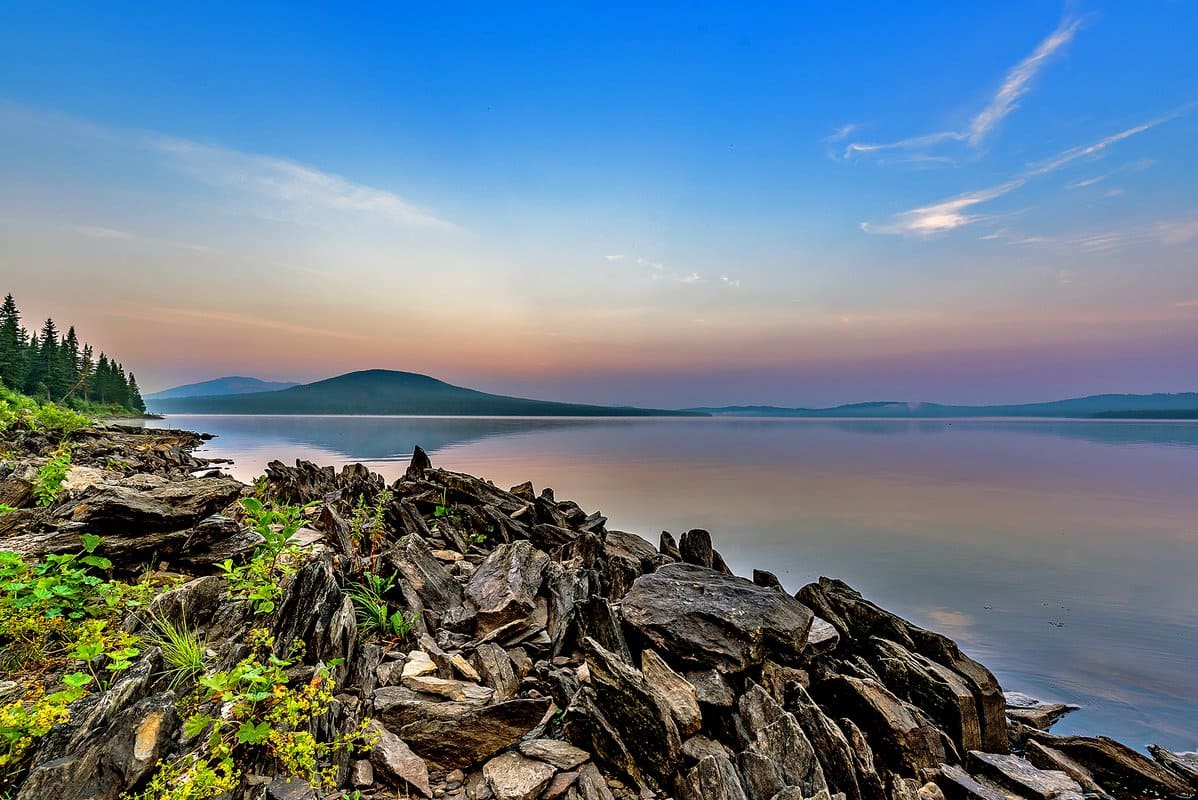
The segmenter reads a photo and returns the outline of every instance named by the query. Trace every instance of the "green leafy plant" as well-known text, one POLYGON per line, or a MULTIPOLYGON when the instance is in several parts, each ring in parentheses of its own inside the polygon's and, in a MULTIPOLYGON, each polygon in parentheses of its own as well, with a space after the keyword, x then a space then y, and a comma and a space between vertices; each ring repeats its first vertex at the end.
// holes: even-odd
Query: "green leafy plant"
POLYGON ((130 668, 134 659, 141 654, 140 638, 119 628, 109 629, 108 620, 98 619, 89 619, 77 627, 73 649, 70 650, 69 656, 83 662, 97 683, 105 686, 109 685, 117 673, 122 672, 130 668), (111 674, 108 681, 102 681, 94 668, 97 663, 102 664, 102 669, 111 674))
POLYGON ((93 680, 92 676, 81 673, 71 673, 63 676, 62 681, 64 688, 52 694, 46 695, 40 686, 33 688, 16 701, 0 706, 0 787, 5 786, 35 741, 46 734, 55 725, 66 721, 69 716, 68 706, 86 694, 85 686, 93 680))
POLYGON ((60 494, 71 464, 71 453, 68 445, 64 443, 55 450, 49 461, 38 470, 34 480, 34 494, 40 506, 48 506, 54 503, 60 494))
POLYGON ((450 516, 453 512, 452 507, 448 504, 447 493, 447 488, 443 488, 441 502, 434 507, 434 518, 440 518, 450 516))
POLYGON ((0 503, 0 515, 10 513, 17 510, 16 508, 8 504, 0 503))
POLYGON ((387 508, 395 495, 389 490, 383 490, 377 494, 373 504, 368 505, 363 497, 359 497, 350 521, 350 534, 355 543, 359 545, 366 539, 370 544, 368 556, 378 552, 384 541, 385 529, 384 520, 387 508))
POLYGON ((206 736, 201 751, 173 761, 162 762, 144 792, 126 796, 131 800, 198 800, 220 796, 238 785, 243 771, 239 764, 263 755, 275 760, 285 774, 305 779, 320 792, 335 783, 336 767, 324 765, 338 749, 351 753, 368 749, 373 742, 364 723, 348 735, 321 742, 312 732, 314 720, 328 712, 333 699, 332 686, 326 669, 319 670, 309 681, 295 687, 289 684, 286 671, 292 662, 271 654, 273 639, 263 631, 253 631, 249 637, 253 652, 230 670, 210 673, 199 678, 203 702, 220 713, 196 713, 185 721, 184 736, 190 739, 206 736))
POLYGON ((282 593, 282 580, 295 572, 305 550, 293 544, 292 540, 302 525, 304 510, 316 504, 301 506, 273 505, 268 507, 255 497, 246 497, 240 501, 249 526, 262 537, 263 543, 257 547, 249 561, 240 565, 229 559, 218 565, 229 584, 231 595, 250 601, 256 613, 271 613, 282 593))

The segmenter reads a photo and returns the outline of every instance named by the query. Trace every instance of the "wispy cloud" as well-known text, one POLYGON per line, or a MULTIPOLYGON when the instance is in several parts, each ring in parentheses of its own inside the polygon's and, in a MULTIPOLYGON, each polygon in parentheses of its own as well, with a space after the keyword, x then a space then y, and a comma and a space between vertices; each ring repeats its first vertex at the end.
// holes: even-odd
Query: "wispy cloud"
POLYGON ((742 282, 738 279, 733 279, 726 275, 721 275, 720 279, 722 283, 730 288, 739 288, 742 282))
POLYGON ((678 279, 680 283, 689 284, 694 284, 702 281, 702 277, 696 272, 692 272, 682 276, 678 279))
POLYGON ((67 225, 65 229, 78 235, 92 238, 119 241, 155 243, 188 250, 199 253, 219 253, 218 249, 207 245, 191 243, 176 242, 141 236, 127 231, 107 227, 90 225, 67 225))
POLYGON ((1198 308, 1198 298, 1177 302, 1173 304, 1175 307, 1188 308, 1198 308))
POLYGON ((616 262, 625 260, 625 255, 621 254, 614 254, 612 255, 605 255, 604 259, 609 262, 616 262))
MULTIPOLYGON (((1053 56, 1072 41, 1081 24, 1080 20, 1066 18, 1050 35, 1040 42, 1033 52, 1010 69, 986 106, 970 119, 965 129, 938 131, 884 143, 852 142, 844 148, 842 155, 847 159, 857 155, 878 155, 891 151, 925 151, 947 143, 963 144, 978 149, 1006 117, 1019 107, 1019 101, 1029 91, 1034 80, 1053 56)), ((836 132, 848 131, 838 138, 846 138, 855 128, 851 126, 845 126, 836 132)), ((943 156, 938 157, 925 154, 919 160, 942 160, 943 156)), ((837 141, 835 133, 828 141, 837 141)))
POLYGON ((220 324, 243 328, 255 328, 297 335, 360 341, 366 340, 370 337, 340 330, 315 327, 286 321, 222 311, 168 307, 151 307, 132 311, 117 311, 109 312, 111 316, 152 322, 167 325, 183 322, 196 322, 206 324, 220 324))
POLYGON ((1089 187, 1105 180, 1109 176, 1105 175, 1098 176, 1077 181, 1068 185, 1068 189, 1077 189, 1089 187))
POLYGON ((1094 159, 1102 157, 1112 146, 1175 118, 1193 108, 1192 104, 1164 115, 1110 135, 1094 143, 1068 149, 1044 161, 1033 164, 1006 182, 989 188, 964 193, 942 201, 895 214, 890 221, 880 224, 861 222, 861 229, 869 233, 927 237, 951 231, 993 217, 973 210, 978 206, 1006 195, 1022 187, 1034 179, 1050 174, 1082 159, 1094 159))
POLYGON ((246 153, 169 137, 150 136, 142 138, 144 145, 166 156, 173 165, 186 174, 211 185, 234 188, 303 206, 361 213, 405 226, 448 229, 454 226, 389 191, 353 182, 343 177, 286 158, 246 153))
POLYGON ((81 236, 92 238, 122 240, 132 240, 138 238, 135 235, 125 231, 106 227, 86 225, 80 225, 76 226, 70 226, 69 229, 81 236))
POLYGON ((646 266, 655 271, 664 271, 664 265, 661 263, 653 261, 641 257, 635 258, 635 263, 642 266, 646 266))

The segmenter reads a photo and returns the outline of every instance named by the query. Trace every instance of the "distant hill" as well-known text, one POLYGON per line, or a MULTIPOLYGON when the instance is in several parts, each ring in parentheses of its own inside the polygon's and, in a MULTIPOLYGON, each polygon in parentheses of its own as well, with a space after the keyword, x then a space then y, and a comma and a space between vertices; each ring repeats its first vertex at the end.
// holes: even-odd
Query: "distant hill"
POLYGON ((329 379, 276 391, 204 397, 147 398, 148 407, 156 413, 233 414, 457 415, 472 416, 701 416, 703 412, 688 412, 578 404, 533 400, 486 393, 452 385, 425 375, 387 370, 369 370, 350 373, 329 379))
POLYGON ((1183 419, 1198 417, 1198 392, 1169 394, 1108 394, 1037 403, 1004 405, 962 406, 931 403, 886 401, 850 404, 827 408, 791 408, 749 405, 689 409, 717 416, 793 417, 800 418, 947 418, 980 417, 1062 417, 1074 418, 1183 419))
POLYGON ((158 400, 206 396, 218 396, 277 391, 300 385, 296 382, 270 382, 251 377, 237 376, 229 376, 175 387, 144 396, 146 400, 158 400))

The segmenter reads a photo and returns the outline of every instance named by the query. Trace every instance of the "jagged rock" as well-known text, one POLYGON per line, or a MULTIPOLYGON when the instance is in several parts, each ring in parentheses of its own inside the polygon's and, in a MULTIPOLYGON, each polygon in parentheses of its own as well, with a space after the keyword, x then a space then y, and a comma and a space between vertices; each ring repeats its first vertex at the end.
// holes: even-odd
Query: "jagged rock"
POLYGON ((584 646, 592 684, 599 704, 625 741, 630 745, 633 758, 647 775, 672 775, 681 757, 681 737, 666 699, 632 666, 591 639, 585 639, 584 646))
POLYGON ((796 596, 817 614, 835 627, 841 638, 841 646, 855 647, 875 637, 893 642, 957 673, 968 685, 976 700, 981 733, 982 748, 988 752, 1005 753, 1009 750, 1005 712, 1006 707, 1001 688, 991 672, 983 666, 962 653, 953 641, 942 635, 918 627, 868 601, 842 581, 820 577, 819 582, 804 586, 796 596))
MULTIPOLYGON (((357 624, 353 603, 341 590, 331 556, 326 555, 306 563, 294 577, 286 593, 278 605, 274 634, 276 655, 286 658, 294 642, 304 642, 304 657, 309 664, 351 657, 357 645, 357 624)), ((338 676, 346 669, 343 663, 333 674, 338 676)))
POLYGON ((752 574, 752 580, 756 585, 781 591, 785 591, 778 577, 772 571, 754 568, 752 574))
POLYGON ((437 671, 437 666, 427 653, 422 650, 413 650, 408 653, 402 667, 402 678, 408 678, 434 675, 437 671))
POLYGON ((577 782, 579 800, 614 800, 612 794, 608 788, 606 782, 596 766, 588 763, 581 768, 577 782))
POLYGON ((1063 772, 1079 784, 1086 795, 1105 799, 1110 797, 1094 779, 1090 772, 1075 761, 1061 752, 1033 740, 1026 741, 1024 755, 1033 765, 1043 770, 1053 770, 1063 772))
POLYGON ((605 715, 597 704, 592 689, 586 688, 578 691, 564 712, 563 731, 570 742, 583 746, 610 769, 615 769, 639 785, 647 785, 637 761, 612 722, 605 715))
POLYGON ((713 669, 687 672, 684 677, 695 689, 697 699, 700 703, 721 708, 731 708, 735 701, 735 695, 721 672, 713 669))
POLYGON ((1044 702, 1025 694, 1017 692, 1004 692, 1007 716, 1011 719, 1042 730, 1047 730, 1063 716, 1077 709, 1078 706, 1061 703, 1054 703, 1044 702))
POLYGON ((672 670, 669 666, 654 650, 646 648, 641 655, 641 671, 649 685, 663 697, 681 734, 685 736, 698 732, 702 724, 702 716, 698 703, 696 690, 686 679, 672 670))
POLYGON ((655 572, 638 578, 622 601, 621 612, 628 625, 660 651, 667 652, 680 663, 698 668, 713 667, 724 672, 740 672, 770 656, 784 663, 799 663, 813 615, 805 606, 784 594, 757 586, 750 581, 691 564, 667 564, 655 572))
POLYGON ((570 788, 578 781, 579 773, 575 771, 557 773, 543 791, 541 795, 542 800, 557 800, 565 795, 570 788))
POLYGON ((383 554, 383 559, 390 569, 397 571, 411 588, 432 617, 437 618, 446 611, 462 604, 462 590, 457 582, 433 556, 426 540, 417 534, 408 534, 400 539, 395 547, 383 554))
POLYGON ((373 695, 373 705, 378 717, 386 727, 406 742, 411 749, 432 764, 447 768, 471 766, 514 744, 539 723, 549 706, 549 701, 542 698, 517 699, 486 706, 471 702, 451 701, 438 702, 430 701, 404 687, 381 687, 373 695))
POLYGON ((990 754, 971 750, 968 755, 970 765, 975 774, 985 775, 1014 792, 1036 800, 1081 800, 1082 787, 1063 771, 1049 771, 1038 769, 1025 759, 1012 755, 990 754))
POLYGON ((794 716, 785 710, 759 685, 754 684, 738 701, 738 711, 748 739, 747 746, 737 757, 745 790, 751 800, 768 800, 785 788, 796 787, 809 796, 827 787, 826 779, 812 744, 794 716))
POLYGON ((793 714, 813 746, 830 790, 844 794, 847 800, 860 800, 861 796, 852 749, 846 736, 836 723, 826 715, 801 684, 788 684, 783 707, 793 714))
POLYGON ((1176 753, 1156 745, 1151 745, 1148 749, 1153 758, 1160 764, 1180 777, 1188 781, 1194 788, 1198 790, 1198 753, 1176 753))
POLYGON ((1108 737, 1059 737, 1045 732, 1032 732, 1033 739, 1066 755, 1085 768, 1106 791, 1119 798, 1148 797, 1193 797, 1195 793, 1189 783, 1142 754, 1108 737))
POLYGON ((808 654, 813 656, 831 652, 835 650, 839 643, 840 636, 836 628, 826 621, 818 617, 814 617, 809 631, 807 649, 808 654))
POLYGON ((939 731, 914 708, 897 697, 881 684, 869 679, 861 679, 841 675, 820 684, 818 697, 866 727, 875 754, 881 756, 892 769, 909 774, 934 769, 947 758, 939 731))
MULTIPOLYGON (((86 526, 89 531, 133 547, 129 542, 130 531, 137 531, 136 536, 145 536, 150 532, 166 532, 183 530, 230 505, 243 491, 244 485, 231 478, 218 477, 170 482, 160 487, 139 491, 120 486, 102 484, 89 486, 54 511, 57 518, 86 526)), ((155 548, 156 542, 148 537, 142 547, 155 548)))
POLYGON ((367 759, 356 759, 351 762, 350 768, 349 781, 350 785, 356 788, 364 788, 372 786, 375 782, 374 770, 371 762, 367 759))
POLYGON ((494 690, 497 701, 504 701, 514 696, 519 688, 519 682, 515 674, 511 660, 504 649, 492 643, 483 643, 477 648, 474 655, 474 663, 484 684, 494 690))
POLYGON ((976 750, 982 746, 981 727, 974 693, 964 678, 947 668, 896 643, 872 636, 868 641, 871 651, 870 660, 888 688, 904 699, 924 710, 949 734, 960 751, 976 750))
POLYGON ((712 569, 727 575, 732 575, 719 553, 714 550, 709 532, 701 529, 693 529, 683 533, 678 544, 681 560, 687 563, 712 569))
POLYGON ((521 742, 518 749, 524 756, 548 763, 560 770, 574 770, 590 759, 590 754, 564 741, 553 739, 534 739, 521 742))
POLYGON ((957 765, 942 764, 936 777, 939 786, 948 800, 1011 800, 1010 796, 999 787, 991 783, 976 779, 957 765))
POLYGON ((29 772, 16 796, 17 800, 115 800, 153 771, 159 758, 166 754, 178 724, 174 694, 170 692, 150 696, 125 706, 122 697, 136 697, 137 691, 127 683, 93 700, 90 713, 70 722, 75 734, 67 739, 71 729, 63 727, 64 740, 48 737, 42 741, 29 772))
POLYGON ((527 617, 536 608, 536 598, 544 579, 544 573, 550 561, 549 556, 533 547, 531 543, 525 540, 498 546, 476 569, 465 588, 465 596, 477 609, 477 636, 482 637, 504 626, 527 617))
POLYGON ((376 744, 372 747, 369 754, 370 762, 386 779, 402 788, 412 787, 426 797, 431 797, 428 768, 424 760, 415 754, 402 739, 377 721, 372 721, 369 727, 372 734, 378 737, 376 744))
POLYGON ((555 774, 555 768, 544 762, 528 758, 514 752, 507 752, 492 759, 483 766, 483 773, 497 800, 536 800, 555 774))
POLYGON ((714 754, 703 758, 678 780, 677 793, 679 800, 749 800, 735 766, 727 757, 718 754, 714 754))

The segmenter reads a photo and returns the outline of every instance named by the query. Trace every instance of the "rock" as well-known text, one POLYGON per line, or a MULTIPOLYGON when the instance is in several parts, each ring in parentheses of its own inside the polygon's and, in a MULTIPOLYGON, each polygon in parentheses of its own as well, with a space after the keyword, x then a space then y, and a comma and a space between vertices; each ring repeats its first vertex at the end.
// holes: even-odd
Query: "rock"
POLYGON ((901 700, 878 682, 868 679, 860 679, 842 675, 820 684, 818 698, 826 698, 827 703, 865 727, 876 754, 894 770, 907 774, 918 774, 922 770, 935 770, 946 758, 939 731, 914 708, 901 700))
POLYGON ((736 769, 730 759, 717 753, 703 758, 680 778, 677 788, 678 800, 749 800, 736 769))
POLYGON ((975 698, 981 735, 982 749, 988 752, 1005 753, 1009 750, 1005 712, 1006 707, 1001 688, 991 672, 983 666, 962 653, 954 642, 943 635, 920 628, 870 602, 842 581, 820 577, 818 582, 803 587, 796 596, 817 614, 835 627, 840 636, 840 647, 858 648, 872 637, 888 640, 953 671, 963 679, 975 698))
POLYGON ((462 603, 462 592, 459 585, 440 562, 434 558, 426 541, 418 534, 410 534, 401 538, 394 547, 383 554, 382 558, 389 568, 398 572, 417 595, 426 609, 433 609, 429 615, 438 620, 441 613, 462 603))
POLYGON ((1106 737, 1058 737, 1044 732, 1032 732, 1033 739, 1064 754, 1089 772, 1106 791, 1119 798, 1142 797, 1193 797, 1195 791, 1185 780, 1137 751, 1106 737))
POLYGON ((599 770, 592 763, 583 766, 579 773, 577 784, 578 792, 580 800, 614 800, 613 796, 599 770))
POLYGON ((453 653, 449 658, 453 671, 467 681, 475 683, 479 683, 483 680, 477 670, 459 653, 453 653))
POLYGON ((578 772, 573 771, 569 772, 560 772, 555 775, 548 785, 543 791, 541 796, 542 800, 556 800, 564 795, 577 781, 579 776, 578 772))
POLYGON ((374 693, 373 704, 378 717, 386 727, 405 741, 411 749, 432 764, 442 768, 469 767, 514 744, 539 723, 549 706, 549 701, 544 698, 511 700, 486 706, 475 703, 454 701, 432 702, 404 687, 382 687, 374 693))
POLYGON ((1025 694, 1017 692, 1004 692, 1007 716, 1012 719, 1042 730, 1047 730, 1067 713, 1076 710, 1078 706, 1061 703, 1044 702, 1025 694))
POLYGON ((818 617, 814 617, 808 636, 807 652, 812 656, 828 653, 834 651, 838 645, 840 637, 836 628, 826 621, 818 617))
POLYGON ((942 764, 936 777, 938 784, 947 800, 1012 800, 1008 793, 991 783, 978 780, 957 765, 942 764))
POLYGON ((402 739, 376 720, 370 723, 369 731, 379 738, 369 753, 370 763, 389 781, 402 787, 410 787, 418 791, 425 797, 431 797, 428 768, 424 760, 415 754, 402 739))
POLYGON ((1151 745, 1148 749, 1153 758, 1164 767, 1190 783, 1194 788, 1198 790, 1198 753, 1176 753, 1156 745, 1151 745))
POLYGON ((621 612, 628 625, 660 651, 667 652, 680 663, 698 668, 713 667, 723 672, 740 672, 770 656, 783 663, 800 663, 812 619, 811 611, 787 595, 757 586, 749 581, 690 564, 667 564, 655 572, 638 578, 622 601, 621 612))
POLYGON ((570 704, 564 712, 562 730, 567 739, 577 745, 584 746, 608 769, 616 769, 640 786, 648 783, 630 749, 614 726, 597 704, 592 689, 584 688, 576 693, 570 704))
POLYGON ((714 669, 688 672, 684 676, 696 691, 696 698, 700 703, 721 708, 729 708, 735 703, 735 695, 721 672, 714 669))
POLYGON ((318 794, 307 781, 299 778, 282 778, 271 781, 267 786, 265 796, 266 800, 318 800, 318 794))
POLYGON ((1030 739, 1025 745, 1025 757, 1035 766, 1043 770, 1053 770, 1063 772, 1079 784, 1086 795, 1105 799, 1110 797, 1098 784, 1088 770, 1061 752, 1030 739))
POLYGON ((437 672, 437 666, 427 653, 421 650, 413 650, 408 653, 402 668, 402 678, 419 677, 433 675, 437 672))
POLYGON ((858 783, 852 748, 842 730, 823 711, 802 686, 796 683, 788 685, 784 707, 791 712, 811 742, 822 769, 830 791, 844 794, 847 800, 860 800, 861 792, 858 783))
POLYGON ((508 752, 491 759, 483 767, 483 773, 496 798, 500 800, 536 800, 553 777, 555 768, 544 762, 528 758, 514 752, 508 752))
POLYGON ((796 787, 809 796, 828 786, 813 746, 795 717, 780 706, 761 686, 754 684, 738 701, 739 713, 750 741, 737 758, 745 789, 750 798, 771 798, 785 788, 796 787))
POLYGON ((478 567, 465 587, 465 597, 478 609, 476 635, 482 637, 504 626, 527 617, 536 608, 536 596, 543 582, 545 570, 550 561, 549 556, 533 547, 531 543, 525 540, 498 546, 478 567))
POLYGON ((975 774, 986 775, 999 784, 1021 795, 1038 800, 1081 800, 1083 788, 1063 771, 1047 771, 1038 769, 1025 759, 1011 755, 989 754, 971 750, 968 755, 969 763, 975 774))
POLYGON ((475 683, 455 680, 443 679, 426 675, 420 676, 406 676, 401 679, 402 685, 417 692, 435 695, 451 700, 482 704, 489 702, 495 694, 493 690, 475 683))
POLYGON ((771 571, 754 568, 752 574, 752 580, 756 585, 781 591, 786 591, 777 576, 771 571))
POLYGON ((975 695, 965 679, 949 669, 896 643, 873 636, 867 643, 872 649, 870 660, 888 688, 904 699, 924 710, 950 735, 959 751, 976 750, 982 746, 981 727, 975 695))
POLYGON ((355 759, 350 766, 350 774, 349 778, 350 784, 356 788, 364 788, 372 786, 375 781, 373 767, 371 763, 368 759, 355 759))
POLYGON ((492 643, 483 643, 477 648, 474 655, 474 662, 483 683, 493 690, 498 701, 504 701, 514 696, 519 688, 519 681, 516 676, 510 658, 504 649, 492 643))
POLYGON ((686 736, 696 733, 702 727, 702 716, 698 703, 696 688, 684 678, 672 670, 669 666, 654 650, 646 648, 641 655, 641 671, 646 681, 664 700, 671 713, 681 735, 686 736))
POLYGON ((590 759, 590 754, 566 742, 558 739, 529 739, 520 743, 519 748, 520 753, 527 757, 548 763, 560 770, 574 770, 590 759))
POLYGON ((645 775, 672 775, 677 766, 681 755, 681 736, 666 698, 653 687, 637 669, 589 638, 584 641, 585 653, 597 701, 624 741, 631 745, 631 755, 645 775))

